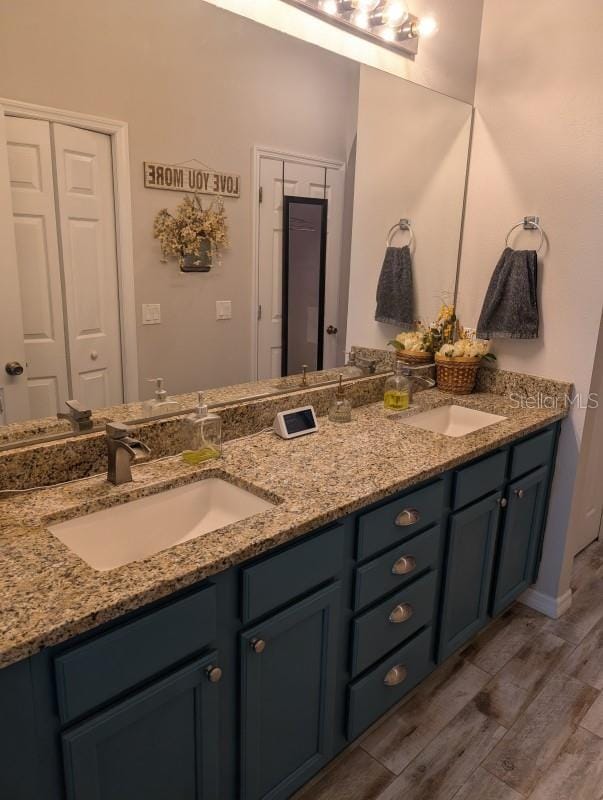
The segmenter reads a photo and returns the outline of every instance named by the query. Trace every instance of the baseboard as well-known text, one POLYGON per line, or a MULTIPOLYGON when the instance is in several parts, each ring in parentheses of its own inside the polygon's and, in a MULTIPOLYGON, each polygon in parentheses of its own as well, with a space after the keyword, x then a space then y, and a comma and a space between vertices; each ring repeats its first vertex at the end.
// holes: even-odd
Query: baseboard
POLYGON ((551 618, 556 619, 563 615, 570 607, 572 603, 572 592, 570 588, 562 595, 558 597, 547 595, 531 588, 523 593, 518 601, 529 607, 542 613, 551 618))

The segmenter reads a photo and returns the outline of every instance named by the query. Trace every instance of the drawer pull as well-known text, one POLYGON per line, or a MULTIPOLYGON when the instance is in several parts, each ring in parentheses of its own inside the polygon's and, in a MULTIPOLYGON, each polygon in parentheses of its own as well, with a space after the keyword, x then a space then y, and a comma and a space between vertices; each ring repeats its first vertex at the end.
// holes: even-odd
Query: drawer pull
POLYGON ((253 639, 250 643, 251 648, 256 654, 260 654, 264 652, 266 646, 266 642, 262 639, 253 639))
POLYGON ((386 674, 384 680, 384 684, 390 687, 397 686, 405 680, 407 676, 407 668, 403 665, 400 664, 393 667, 386 674))
POLYGON ((404 509, 396 516, 395 521, 395 525, 399 527, 406 527, 414 524, 420 520, 420 514, 418 510, 413 508, 409 509, 404 509))
POLYGON ((403 623, 412 617, 413 613, 413 607, 408 603, 398 604, 390 613, 389 618, 389 622, 396 624, 403 623))
POLYGON ((520 499, 522 499, 524 496, 524 490, 520 488, 513 490, 515 491, 515 495, 520 499))
POLYGON ((507 499, 503 497, 498 499, 498 505, 502 508, 507 508, 505 507, 509 504, 508 503, 507 499))
POLYGON ((222 669, 217 666, 210 666, 206 668, 206 673, 208 680, 212 683, 217 683, 221 680, 222 676, 222 669))
POLYGON ((416 569, 416 559, 412 556, 402 556, 394 562, 391 572, 395 575, 406 575, 416 569))

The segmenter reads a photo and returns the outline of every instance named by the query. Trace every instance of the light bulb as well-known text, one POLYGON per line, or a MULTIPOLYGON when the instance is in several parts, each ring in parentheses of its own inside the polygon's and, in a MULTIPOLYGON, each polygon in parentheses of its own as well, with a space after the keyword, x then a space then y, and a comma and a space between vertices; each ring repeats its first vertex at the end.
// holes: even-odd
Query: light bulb
POLYGON ((364 29, 368 29, 370 25, 370 21, 369 14, 363 10, 359 10, 355 12, 353 19, 355 25, 360 28, 364 29))
POLYGON ((336 15, 338 10, 337 0, 322 0, 321 5, 321 9, 326 13, 330 15, 336 15))
POLYGON ((380 0, 353 0, 353 4, 359 13, 369 14, 375 10, 379 4, 380 0))
POLYGON ((437 20, 432 16, 421 17, 416 26, 416 33, 422 38, 429 38, 438 32, 439 28, 437 20))
POLYGON ((383 19, 386 25, 393 27, 403 24, 407 18, 409 14, 405 0, 389 0, 386 5, 383 11, 383 19))
POLYGON ((396 35, 395 30, 390 27, 387 27, 382 30, 380 34, 382 39, 387 42, 390 43, 395 41, 396 35))

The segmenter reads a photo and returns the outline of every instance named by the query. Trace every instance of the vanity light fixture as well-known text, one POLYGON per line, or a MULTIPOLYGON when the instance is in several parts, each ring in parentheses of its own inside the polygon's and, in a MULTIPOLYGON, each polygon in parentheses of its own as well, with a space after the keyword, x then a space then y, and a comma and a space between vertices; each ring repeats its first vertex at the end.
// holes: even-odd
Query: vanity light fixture
POLYGON ((424 16, 420 18, 410 12, 406 0, 283 0, 289 4, 308 12, 343 29, 396 51, 412 55, 417 53, 419 39, 434 35, 438 30, 438 24, 434 16, 424 16))

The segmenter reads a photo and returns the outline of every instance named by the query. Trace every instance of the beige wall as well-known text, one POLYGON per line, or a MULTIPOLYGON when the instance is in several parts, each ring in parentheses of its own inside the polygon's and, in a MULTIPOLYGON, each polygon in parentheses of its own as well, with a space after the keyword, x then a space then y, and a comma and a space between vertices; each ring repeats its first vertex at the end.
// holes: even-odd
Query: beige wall
MULTIPOLYGON (((374 318, 376 288, 383 260, 388 230, 402 217, 411 219, 415 240, 413 259, 413 282, 415 293, 414 317, 428 323, 436 317, 444 295, 452 301, 455 286, 472 110, 470 105, 410 83, 378 70, 361 66, 358 123, 347 335, 347 344, 381 348, 400 331, 397 327, 376 322, 374 318)), ((399 245, 409 242, 408 234, 396 234, 392 244, 399 245)))
MULTIPOLYGON (((534 341, 498 340, 495 344, 501 367, 573 381, 578 392, 588 394, 603 302, 603 272, 600 261, 603 250, 603 155, 603 59, 602 55, 603 13, 600 0, 582 0, 572 17, 570 31, 563 23, 569 6, 561 0, 539 0, 529 3, 518 0, 485 0, 476 94, 477 111, 472 151, 459 292, 459 314, 465 325, 476 324, 486 287, 510 226, 526 214, 539 214, 549 242, 540 256, 540 307, 542 320, 541 337, 534 341)), ((570 548, 566 534, 578 453, 585 419, 585 410, 575 408, 563 428, 538 591, 552 597, 561 596, 569 587, 570 548)), ((536 241, 536 234, 521 234, 517 245, 528 247, 536 241)))
POLYGON ((0 96, 127 121, 129 125, 134 231, 135 278, 141 396, 151 396, 153 386, 144 380, 157 375, 165 377, 168 390, 180 392, 243 381, 250 377, 252 231, 251 226, 251 146, 273 146, 295 152, 346 161, 355 134, 358 64, 198 0, 179 0, 171 5, 162 0, 52 0, 0 0, 0 96), (181 195, 143 188, 143 160, 177 163, 195 157, 218 169, 242 174, 242 196, 239 200, 226 199, 231 245, 220 266, 207 275, 184 275, 175 261, 161 264, 158 244, 152 237, 153 217, 162 206, 175 207, 181 195), (161 302, 162 324, 154 326, 140 325, 140 304, 161 302), (233 320, 215 321, 215 300, 232 300, 233 320))
POLYGON ((422 41, 415 59, 403 56, 356 36, 349 36, 345 31, 312 16, 279 0, 206 0, 213 4, 246 16, 356 60, 366 65, 375 67, 408 80, 469 102, 473 102, 483 0, 463 0, 459 3, 448 0, 410 0, 410 9, 415 15, 433 14, 441 25, 437 36, 422 41))

